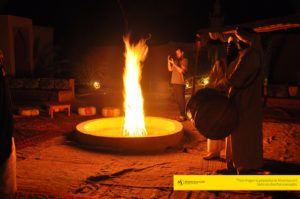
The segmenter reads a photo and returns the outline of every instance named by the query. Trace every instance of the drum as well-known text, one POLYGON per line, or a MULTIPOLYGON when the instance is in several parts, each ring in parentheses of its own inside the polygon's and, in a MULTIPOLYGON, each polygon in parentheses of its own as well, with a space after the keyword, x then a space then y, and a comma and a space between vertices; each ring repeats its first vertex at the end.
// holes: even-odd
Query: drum
POLYGON ((214 140, 222 139, 228 136, 237 125, 238 123, 238 113, 234 102, 218 90, 213 89, 209 88, 205 88, 200 90, 193 95, 187 104, 186 110, 188 118, 193 120, 195 126, 201 134, 207 138, 214 140))

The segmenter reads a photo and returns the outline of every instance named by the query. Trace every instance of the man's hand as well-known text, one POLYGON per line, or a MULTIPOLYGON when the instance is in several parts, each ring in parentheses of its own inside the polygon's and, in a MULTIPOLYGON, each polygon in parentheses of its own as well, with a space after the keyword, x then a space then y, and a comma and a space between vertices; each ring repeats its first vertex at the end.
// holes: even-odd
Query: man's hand
POLYGON ((233 36, 229 36, 228 41, 227 39, 228 44, 234 41, 234 40, 233 36))
POLYGON ((169 71, 173 71, 174 61, 170 56, 169 54, 168 57, 168 69, 169 71))
POLYGON ((168 55, 168 63, 173 64, 174 64, 174 62, 173 58, 170 57, 170 55, 168 55))

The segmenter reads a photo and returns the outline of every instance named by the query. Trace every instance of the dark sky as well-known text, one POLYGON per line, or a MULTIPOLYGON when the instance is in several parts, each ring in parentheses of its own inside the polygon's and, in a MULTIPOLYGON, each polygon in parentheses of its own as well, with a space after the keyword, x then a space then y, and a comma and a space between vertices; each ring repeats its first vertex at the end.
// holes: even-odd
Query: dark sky
MULTIPOLYGON (((83 0, 79 1, 59 0, 1 0, 0 9, 1 14, 8 14, 27 17, 33 19, 33 23, 39 25, 51 26, 55 28, 55 41, 58 45, 74 47, 109 44, 117 44, 121 43, 122 36, 125 31, 124 18, 120 5, 122 6, 125 15, 128 21, 129 28, 134 36, 138 37, 147 35, 148 33, 152 34, 151 42, 156 43, 163 43, 169 41, 193 41, 195 32, 201 28, 205 28, 209 26, 208 16, 212 8, 212 4, 215 0, 118 0, 102 0, 83 0)), ((222 8, 225 15, 225 24, 229 25, 261 19, 283 16, 300 11, 300 0, 221 0, 222 8)))

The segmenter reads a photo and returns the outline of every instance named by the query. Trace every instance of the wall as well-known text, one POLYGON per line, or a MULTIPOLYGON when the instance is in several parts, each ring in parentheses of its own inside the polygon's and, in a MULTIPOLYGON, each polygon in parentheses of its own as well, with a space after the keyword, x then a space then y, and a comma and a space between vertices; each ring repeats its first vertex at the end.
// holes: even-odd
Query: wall
POLYGON ((34 75, 38 77, 42 77, 49 74, 49 71, 52 71, 48 67, 52 64, 55 58, 56 53, 53 45, 54 29, 50 27, 34 26, 33 25, 34 39, 33 56, 34 62, 34 66, 35 70, 34 71, 34 75))
POLYGON ((300 60, 299 56, 300 48, 300 34, 292 33, 288 34, 281 34, 283 41, 282 45, 281 45, 277 47, 279 48, 274 50, 279 51, 275 56, 275 54, 270 58, 274 60, 272 61, 269 69, 270 73, 269 77, 270 83, 279 84, 287 84, 291 82, 298 82, 299 85, 300 83, 300 60))
POLYGON ((33 35, 32 20, 30 19, 15 16, 5 15, 0 15, 0 27, 1 31, 0 40, 0 47, 3 51, 5 56, 6 68, 7 74, 14 76, 19 73, 21 76, 22 74, 31 75, 32 74, 34 65, 33 60, 33 35))

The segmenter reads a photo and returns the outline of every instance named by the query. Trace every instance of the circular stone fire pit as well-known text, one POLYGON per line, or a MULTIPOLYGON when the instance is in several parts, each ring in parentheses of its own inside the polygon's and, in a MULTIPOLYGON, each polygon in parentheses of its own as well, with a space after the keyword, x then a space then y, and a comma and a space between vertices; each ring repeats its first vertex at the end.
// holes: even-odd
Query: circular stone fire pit
POLYGON ((124 117, 115 117, 113 118, 109 118, 89 120, 81 123, 76 126, 75 139, 89 148, 103 149, 105 150, 117 152, 155 152, 162 151, 167 149, 176 147, 180 145, 182 141, 182 131, 183 127, 182 124, 174 120, 164 118, 156 117, 145 117, 145 123, 148 134, 147 136, 137 137, 133 137, 123 136, 123 129, 124 117))

